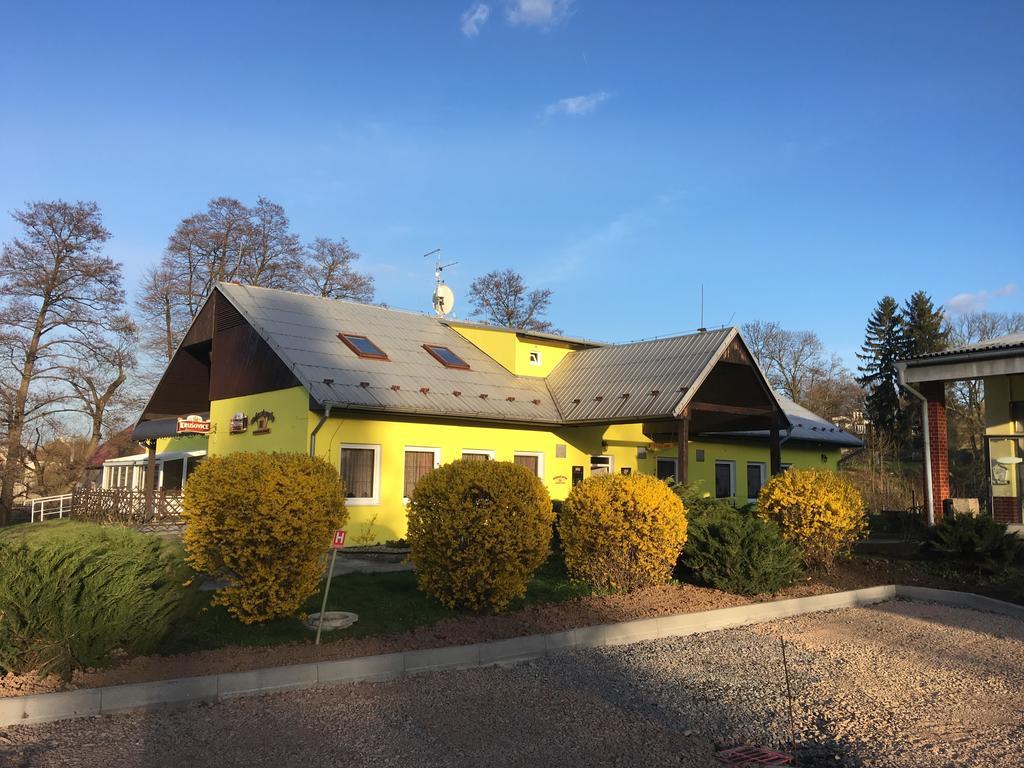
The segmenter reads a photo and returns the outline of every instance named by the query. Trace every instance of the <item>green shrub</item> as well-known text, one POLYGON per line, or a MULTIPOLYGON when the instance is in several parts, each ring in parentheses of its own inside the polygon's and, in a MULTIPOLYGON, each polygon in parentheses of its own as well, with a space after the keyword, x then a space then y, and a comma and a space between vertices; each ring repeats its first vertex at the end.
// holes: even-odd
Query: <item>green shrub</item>
POLYGON ((298 453, 239 453, 207 458, 189 477, 185 490, 183 516, 186 523, 183 539, 190 563, 199 571, 226 581, 228 585, 217 592, 212 603, 226 606, 231 614, 246 624, 294 615, 308 597, 318 590, 324 571, 323 559, 334 529, 342 527, 347 519, 342 484, 335 469, 327 461, 298 453))
POLYGON ((626 591, 662 583, 669 579, 687 535, 686 511, 679 497, 662 481, 648 474, 593 476, 574 487, 562 506, 558 530, 567 569, 572 577, 586 582, 599 589, 626 591))
POLYGON ((684 578, 702 585, 738 594, 751 595, 776 591, 793 583, 801 571, 800 551, 796 546, 784 540, 775 524, 763 521, 749 513, 732 509, 725 503, 689 514, 687 538, 679 563, 679 571, 684 578))
POLYGON ((805 565, 831 568, 836 558, 849 555, 853 544, 866 533, 867 527, 861 495, 846 477, 835 471, 791 469, 770 479, 759 492, 757 514, 763 520, 775 522, 786 540, 798 545, 805 565))
POLYGON ((524 597, 530 578, 549 556, 554 514, 548 493, 542 482, 526 468, 507 462, 459 460, 436 469, 417 481, 409 506, 408 523, 409 556, 415 567, 419 589, 448 607, 497 612, 505 610, 511 601, 524 597))
POLYGON ((1024 553, 1024 540, 1007 530, 1007 526, 996 522, 987 516, 956 515, 944 517, 940 523, 933 528, 929 540, 930 546, 933 550, 989 573, 1002 574, 1024 553))
POLYGON ((184 584, 190 573, 179 547, 128 529, 67 521, 55 521, 16 528, 0 534, 0 671, 56 673, 69 680, 73 670, 102 665, 116 649, 131 655, 151 651, 162 638, 179 610, 186 592, 184 584))

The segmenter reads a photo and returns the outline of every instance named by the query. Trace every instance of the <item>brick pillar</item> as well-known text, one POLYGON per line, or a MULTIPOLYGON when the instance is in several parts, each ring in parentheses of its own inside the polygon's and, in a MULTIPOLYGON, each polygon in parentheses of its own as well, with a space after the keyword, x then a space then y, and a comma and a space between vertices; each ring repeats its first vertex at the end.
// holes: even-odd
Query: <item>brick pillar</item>
POLYGON ((921 384, 920 390, 927 400, 927 408, 930 444, 931 474, 934 518, 937 523, 942 519, 943 501, 950 497, 948 455, 948 440, 946 414, 945 382, 927 382, 921 384))

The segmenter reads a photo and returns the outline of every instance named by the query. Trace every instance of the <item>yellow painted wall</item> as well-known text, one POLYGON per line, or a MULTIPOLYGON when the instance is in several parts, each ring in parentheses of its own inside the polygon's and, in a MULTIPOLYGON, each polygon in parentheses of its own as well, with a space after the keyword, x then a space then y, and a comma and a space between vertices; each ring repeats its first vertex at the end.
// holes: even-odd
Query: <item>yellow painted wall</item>
POLYGON ((308 434, 309 395, 303 386, 211 402, 210 414, 211 428, 209 439, 209 454, 220 455, 242 451, 282 452, 308 452, 308 434), (265 410, 274 413, 275 420, 269 423, 270 433, 261 435, 254 434, 253 416, 256 412, 265 410), (230 421, 237 411, 249 416, 249 425, 246 433, 230 434, 230 421))
POLYGON ((544 378, 567 356, 575 350, 570 343, 543 339, 521 338, 512 330, 491 329, 451 324, 452 328, 511 372, 517 375, 544 378), (540 365, 530 364, 530 352, 540 352, 540 365))
POLYGON ((1007 376, 991 377, 984 379, 984 386, 986 433, 991 435, 1012 434, 1015 429, 1011 421, 1010 401, 1024 401, 1024 375, 1007 376))
MULTIPOLYGON (((339 467, 342 444, 361 446, 380 446, 380 500, 375 504, 349 504, 349 532, 355 543, 383 541, 403 537, 406 530, 406 510, 403 496, 404 452, 406 447, 439 448, 441 464, 460 459, 463 450, 493 450, 495 460, 512 461, 515 451, 543 453, 543 479, 553 499, 564 499, 571 489, 572 466, 583 466, 585 478, 590 475, 590 455, 605 455, 613 458, 612 472, 619 473, 624 468, 654 474, 657 453, 648 451, 646 459, 638 459, 638 448, 650 446, 639 425, 576 427, 551 431, 437 423, 388 421, 355 417, 329 418, 316 437, 317 454, 339 467), (565 458, 556 458, 557 445, 565 445, 565 458)), ((767 444, 717 443, 690 443, 690 478, 713 492, 715 458, 735 459, 738 503, 746 503, 746 461, 769 461, 767 444), (705 462, 696 462, 697 449, 705 450, 705 462)), ((836 447, 825 451, 828 461, 821 462, 822 449, 792 444, 783 448, 783 462, 802 467, 834 468, 841 452, 836 447)), ((311 430, 320 417, 310 412, 307 420, 311 430)), ((674 448, 659 454, 675 457, 674 448)))
POLYGON ((159 438, 157 441, 156 453, 175 452, 184 452, 206 450, 208 449, 208 438, 204 435, 183 435, 167 438, 159 438))
MULTIPOLYGON (((735 485, 736 495, 732 500, 736 505, 748 504, 747 464, 752 462, 765 463, 765 478, 770 477, 770 458, 768 444, 761 442, 723 441, 691 442, 689 448, 689 473, 691 483, 706 493, 715 494, 715 461, 735 461, 735 485), (698 460, 698 451, 703 451, 703 461, 698 460)), ((781 463, 801 469, 822 469, 835 470, 841 457, 841 449, 834 446, 821 446, 805 443, 790 442, 782 445, 781 463)), ((648 458, 639 460, 639 471, 651 474, 656 474, 657 457, 676 459, 677 454, 676 447, 647 452, 648 458)))
MULTIPOLYGON (((1013 422, 1010 403, 1016 401, 1024 401, 1024 375, 988 377, 984 381, 986 436, 1014 435, 1016 426, 1013 422)), ((1020 456, 1016 439, 993 439, 988 442, 990 464, 988 468, 993 497, 1016 497, 1020 494, 1018 465, 998 463, 999 458, 1011 458, 1020 456)))

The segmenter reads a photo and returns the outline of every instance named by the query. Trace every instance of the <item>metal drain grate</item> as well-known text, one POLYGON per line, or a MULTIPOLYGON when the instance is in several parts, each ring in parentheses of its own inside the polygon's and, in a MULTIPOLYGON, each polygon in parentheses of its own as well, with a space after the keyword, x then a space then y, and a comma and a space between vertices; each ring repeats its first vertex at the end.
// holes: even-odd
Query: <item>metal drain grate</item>
POLYGON ((740 746, 718 752, 716 757, 725 764, 742 768, 767 768, 771 766, 789 766, 794 764, 793 757, 789 755, 762 747, 740 746))

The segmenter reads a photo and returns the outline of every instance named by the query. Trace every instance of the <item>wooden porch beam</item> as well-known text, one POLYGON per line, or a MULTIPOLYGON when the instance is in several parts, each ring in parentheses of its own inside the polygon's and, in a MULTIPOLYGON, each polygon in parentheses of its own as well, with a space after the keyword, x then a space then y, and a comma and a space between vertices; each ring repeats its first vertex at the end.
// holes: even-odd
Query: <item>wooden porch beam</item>
POLYGON ((698 402, 691 402, 688 407, 696 411, 737 415, 769 416, 776 413, 775 409, 744 406, 727 405, 721 404, 698 402))
POLYGON ((689 424, 690 418, 689 406, 683 410, 679 420, 679 427, 677 445, 678 456, 677 461, 677 467, 679 476, 676 480, 685 486, 689 483, 688 460, 689 424))

